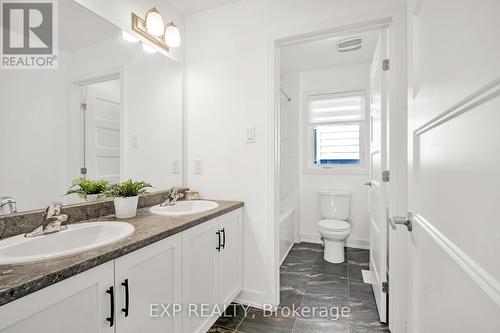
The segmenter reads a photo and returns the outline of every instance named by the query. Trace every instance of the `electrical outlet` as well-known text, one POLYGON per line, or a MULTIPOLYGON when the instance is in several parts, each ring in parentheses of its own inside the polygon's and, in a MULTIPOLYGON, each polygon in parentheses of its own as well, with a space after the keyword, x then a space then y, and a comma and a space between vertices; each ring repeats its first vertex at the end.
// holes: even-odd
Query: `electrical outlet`
POLYGON ((200 176, 203 172, 202 164, 202 160, 194 160, 194 164, 193 171, 194 174, 200 174, 200 176))
POLYGON ((178 160, 173 160, 172 163, 172 174, 179 174, 180 172, 180 161, 178 160))

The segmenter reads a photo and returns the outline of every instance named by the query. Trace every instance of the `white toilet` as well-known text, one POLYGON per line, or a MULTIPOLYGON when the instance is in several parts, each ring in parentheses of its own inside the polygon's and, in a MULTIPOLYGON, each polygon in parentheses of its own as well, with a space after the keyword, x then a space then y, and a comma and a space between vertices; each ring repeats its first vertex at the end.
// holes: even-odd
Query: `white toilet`
POLYGON ((324 259, 331 263, 340 263, 344 262, 344 242, 348 237, 351 230, 351 226, 347 221, 350 210, 350 192, 342 191, 331 190, 331 191, 319 191, 320 201, 320 210, 323 219, 318 222, 319 231, 324 241, 324 259))

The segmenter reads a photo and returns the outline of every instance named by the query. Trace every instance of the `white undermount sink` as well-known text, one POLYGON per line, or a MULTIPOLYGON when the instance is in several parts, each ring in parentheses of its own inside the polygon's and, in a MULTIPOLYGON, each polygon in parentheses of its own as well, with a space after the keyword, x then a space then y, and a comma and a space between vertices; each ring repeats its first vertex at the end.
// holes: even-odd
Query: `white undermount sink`
POLYGON ((130 236, 135 230, 134 226, 128 223, 111 221, 111 222, 101 221, 103 222, 92 222, 75 224, 71 224, 65 229, 55 233, 32 237, 26 237, 22 234, 0 241, 0 265, 33 262, 56 258, 81 252, 110 244, 130 236))
POLYGON ((170 216, 178 216, 194 214, 200 213, 215 209, 219 207, 219 205, 217 202, 202 200, 189 200, 187 201, 179 201, 172 205, 164 206, 157 205, 150 208, 150 212, 157 215, 170 216))

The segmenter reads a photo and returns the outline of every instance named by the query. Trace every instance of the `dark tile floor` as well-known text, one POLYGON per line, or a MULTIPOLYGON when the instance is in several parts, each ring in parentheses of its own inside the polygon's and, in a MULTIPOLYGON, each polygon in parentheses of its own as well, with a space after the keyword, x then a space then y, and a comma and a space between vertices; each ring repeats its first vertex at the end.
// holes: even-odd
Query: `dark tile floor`
POLYGON ((371 286, 363 283, 361 269, 369 269, 369 252, 365 250, 346 248, 346 262, 339 264, 333 264, 326 262, 323 258, 323 247, 315 244, 302 243, 294 245, 280 269, 281 285, 280 295, 281 303, 277 312, 272 314, 264 311, 235 304, 229 307, 226 312, 214 325, 208 332, 233 333, 298 333, 335 332, 344 333, 389 332, 387 326, 380 323, 371 286), (293 313, 293 307, 298 308, 299 313, 293 313))

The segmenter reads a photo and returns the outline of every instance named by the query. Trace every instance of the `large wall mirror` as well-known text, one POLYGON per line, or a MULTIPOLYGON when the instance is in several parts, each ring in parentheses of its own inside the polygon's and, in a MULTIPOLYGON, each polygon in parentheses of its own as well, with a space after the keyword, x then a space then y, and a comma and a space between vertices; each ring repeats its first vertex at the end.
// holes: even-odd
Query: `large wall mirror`
POLYGON ((124 40, 120 29, 101 17, 73 1, 59 1, 59 41, 58 68, 49 70, 0 70, 0 141, 2 149, 0 160, 0 197, 14 197, 19 212, 43 208, 51 202, 76 203, 82 200, 77 195, 65 195, 73 180, 82 177, 94 180, 102 179, 111 182, 120 182, 130 179, 150 182, 157 191, 182 184, 182 66, 160 53, 146 53, 139 43, 135 44, 124 40))

